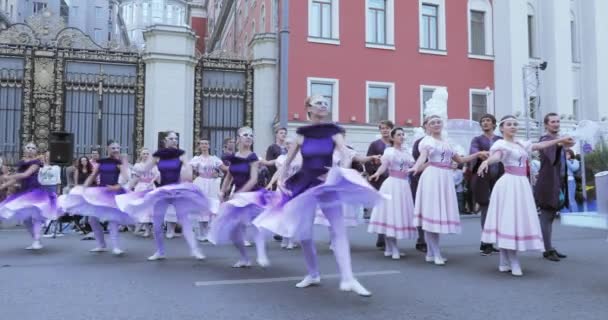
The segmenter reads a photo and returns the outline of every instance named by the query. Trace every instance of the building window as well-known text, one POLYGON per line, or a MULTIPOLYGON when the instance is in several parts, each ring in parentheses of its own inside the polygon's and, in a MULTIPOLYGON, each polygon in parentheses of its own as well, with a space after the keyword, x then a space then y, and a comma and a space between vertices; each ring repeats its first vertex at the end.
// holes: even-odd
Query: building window
POLYGON ((101 20, 99 19, 103 19, 103 8, 101 7, 95 7, 95 13, 96 19, 101 20))
POLYGON ((571 47, 572 61, 576 63, 580 62, 580 57, 578 47, 579 47, 578 38, 578 33, 576 21, 575 17, 573 13, 571 13, 570 29, 571 33, 571 47))
POLYGON ((471 54, 486 55, 485 32, 485 12, 472 10, 470 12, 470 28, 471 34, 470 38, 471 42, 471 54))
POLYGON ((366 46, 370 48, 394 49, 394 0, 366 0, 366 46))
POLYGON ((366 122, 370 124, 376 124, 383 120, 390 120, 394 121, 394 83, 371 82, 367 82, 367 108, 366 113, 367 115, 366 122))
POLYGON ((39 13, 43 11, 47 8, 47 3, 43 2, 33 2, 33 13, 35 14, 39 13))
POLYGON ((148 23, 150 18, 149 9, 149 4, 147 3, 143 3, 142 6, 142 19, 145 25, 146 24, 148 23))
POLYGON ((577 99, 573 99, 573 113, 572 113, 574 121, 575 120, 580 120, 579 117, 580 119, 579 100, 577 99))
POLYGON ((444 0, 420 0, 419 5, 419 40, 420 52, 424 53, 445 54, 446 46, 445 4, 444 0))
POLYGON ((387 13, 386 2, 385 0, 368 0, 367 15, 367 43, 383 44, 387 44, 386 33, 387 26, 386 23, 386 17, 387 13))
POLYGON ((438 49, 438 6, 430 4, 422 4, 422 17, 421 24, 422 34, 423 34, 421 47, 425 49, 438 49))
POLYGON ((260 33, 264 33, 266 30, 266 13, 265 6, 263 3, 261 6, 260 21, 260 23, 258 32, 260 33))
POLYGON ((339 80, 335 79, 321 78, 308 78, 308 96, 319 95, 324 96, 328 100, 329 106, 329 119, 336 122, 339 121, 339 111, 338 107, 339 101, 339 80))
POLYGON ((103 38, 102 31, 103 30, 95 28, 97 29, 94 29, 94 38, 95 42, 100 43, 102 40, 103 38))
POLYGON ((79 8, 78 6, 74 6, 70 9, 71 17, 76 18, 78 17, 79 13, 79 8))
POLYGON ((492 7, 489 0, 469 0, 468 6, 469 30, 469 53, 474 56, 491 56, 493 52, 492 44, 493 46, 492 13, 492 7))
POLYGON ((470 90, 470 120, 475 121, 479 121, 482 116, 490 112, 489 107, 489 103, 488 99, 491 91, 481 90, 470 90))
POLYGON ((538 58, 538 53, 537 40, 538 42, 537 33, 537 21, 534 8, 529 2, 528 5, 527 26, 528 46, 528 50, 529 58, 538 58))
POLYGON ((309 0, 309 12, 308 31, 309 41, 334 44, 338 44, 339 32, 339 0, 309 0))

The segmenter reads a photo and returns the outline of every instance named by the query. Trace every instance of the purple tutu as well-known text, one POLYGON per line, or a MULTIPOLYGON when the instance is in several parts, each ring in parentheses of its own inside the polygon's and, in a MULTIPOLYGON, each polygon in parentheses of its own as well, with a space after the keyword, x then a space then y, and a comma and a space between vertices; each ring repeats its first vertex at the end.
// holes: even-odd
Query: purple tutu
POLYGON ((178 215, 183 214, 197 218, 201 216, 202 212, 206 212, 210 202, 197 186, 191 183, 180 183, 167 185, 151 190, 122 194, 116 197, 116 201, 119 208, 137 221, 153 212, 156 205, 160 202, 164 201, 174 206, 178 215))
POLYGON ((121 211, 117 205, 116 196, 124 193, 124 190, 114 191, 106 187, 90 187, 76 186, 71 190, 69 194, 60 196, 58 202, 62 211, 80 215, 97 217, 100 221, 110 221, 117 222, 124 225, 135 223, 125 212, 121 211))
POLYGON ((263 189, 257 191, 237 193, 228 201, 221 204, 217 216, 213 220, 208 235, 208 240, 215 245, 228 243, 232 240, 230 236, 234 229, 240 226, 247 226, 275 200, 279 200, 280 194, 263 189))
POLYGON ((48 219, 52 220, 57 219, 60 215, 57 205, 57 198, 55 194, 46 191, 42 189, 33 189, 28 191, 12 194, 0 203, 0 219, 5 220, 23 221, 30 218, 42 221, 48 219))
POLYGON ((325 182, 312 187, 290 199, 286 197, 280 204, 268 208, 252 222, 256 227, 296 240, 307 240, 312 239, 313 226, 317 205, 321 208, 335 206, 340 206, 345 203, 352 205, 360 205, 364 207, 374 207, 379 201, 383 200, 383 196, 376 190, 355 170, 337 167, 333 167, 329 170, 325 182))

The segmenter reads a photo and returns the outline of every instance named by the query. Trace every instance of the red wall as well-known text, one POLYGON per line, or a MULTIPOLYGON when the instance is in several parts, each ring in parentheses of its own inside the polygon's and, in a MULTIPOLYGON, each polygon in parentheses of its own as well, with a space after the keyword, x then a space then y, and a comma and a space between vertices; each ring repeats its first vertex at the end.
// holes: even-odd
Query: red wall
POLYGON ((469 118, 469 89, 474 88, 478 89, 488 87, 493 88, 493 61, 468 58, 467 0, 446 0, 447 42, 448 56, 431 55, 418 53, 419 45, 418 1, 412 0, 405 1, 395 0, 395 50, 365 48, 365 0, 348 0, 348 6, 344 0, 340 4, 340 46, 307 42, 308 27, 307 1, 291 1, 290 16, 290 32, 289 119, 293 120, 293 113, 303 114, 303 105, 307 92, 306 77, 322 77, 339 79, 339 106, 340 122, 350 122, 351 116, 355 116, 360 124, 365 121, 366 93, 366 81, 395 82, 395 107, 396 123, 403 126, 406 119, 411 119, 418 125, 420 116, 420 85, 431 85, 446 86, 449 94, 448 107, 449 118, 469 118))

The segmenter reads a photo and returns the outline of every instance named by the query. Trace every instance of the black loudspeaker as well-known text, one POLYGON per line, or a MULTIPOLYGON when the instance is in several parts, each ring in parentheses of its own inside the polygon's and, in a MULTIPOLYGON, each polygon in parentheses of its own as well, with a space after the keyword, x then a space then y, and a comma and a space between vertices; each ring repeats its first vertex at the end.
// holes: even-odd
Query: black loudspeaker
POLYGON ((70 165, 72 161, 74 152, 74 137, 73 133, 65 132, 51 132, 49 140, 50 162, 54 164, 63 165, 70 165))
MULTIPOLYGON (((166 131, 161 131, 163 132, 158 132, 158 149, 161 149, 165 147, 165 138, 168 134, 170 132, 166 131)), ((179 137, 180 137, 179 133, 176 133, 176 134, 178 138, 178 149, 180 145, 179 142, 179 137)))

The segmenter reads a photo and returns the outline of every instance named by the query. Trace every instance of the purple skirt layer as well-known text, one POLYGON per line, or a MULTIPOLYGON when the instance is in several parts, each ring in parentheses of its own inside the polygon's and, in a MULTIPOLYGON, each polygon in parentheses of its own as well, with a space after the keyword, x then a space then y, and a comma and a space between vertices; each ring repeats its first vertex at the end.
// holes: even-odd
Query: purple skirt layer
POLYGON ((360 205, 364 207, 372 207, 385 198, 376 190, 355 170, 336 167, 332 167, 328 173, 325 182, 309 189, 294 197, 268 208, 253 221, 254 225, 260 229, 264 229, 276 234, 296 240, 308 240, 312 238, 313 223, 317 206, 321 208, 340 206, 345 203, 355 206, 360 205))
POLYGON ((221 204, 217 215, 213 220, 208 235, 208 240, 215 245, 229 243, 231 240, 231 234, 236 228, 249 225, 275 198, 280 194, 262 189, 254 192, 245 192, 235 194, 232 199, 221 204))
POLYGON ((123 194, 116 197, 116 201, 120 209, 137 221, 153 212, 155 207, 162 202, 168 205, 174 205, 177 215, 187 215, 196 218, 201 217, 202 213, 208 211, 210 201, 197 186, 191 183, 181 183, 179 184, 173 184, 164 186, 151 190, 123 194))
POLYGON ((124 212, 119 209, 116 202, 116 197, 125 191, 115 191, 111 190, 106 187, 91 187, 85 188, 81 186, 76 186, 66 195, 60 196, 58 202, 62 211, 80 215, 97 217, 100 221, 110 221, 117 222, 121 224, 131 224, 135 222, 124 212))
POLYGON ((0 219, 5 220, 23 221, 23 220, 31 218, 42 221, 48 219, 53 220, 57 218, 61 215, 57 205, 57 198, 55 194, 41 189, 34 189, 29 191, 13 194, 0 203, 0 219))

